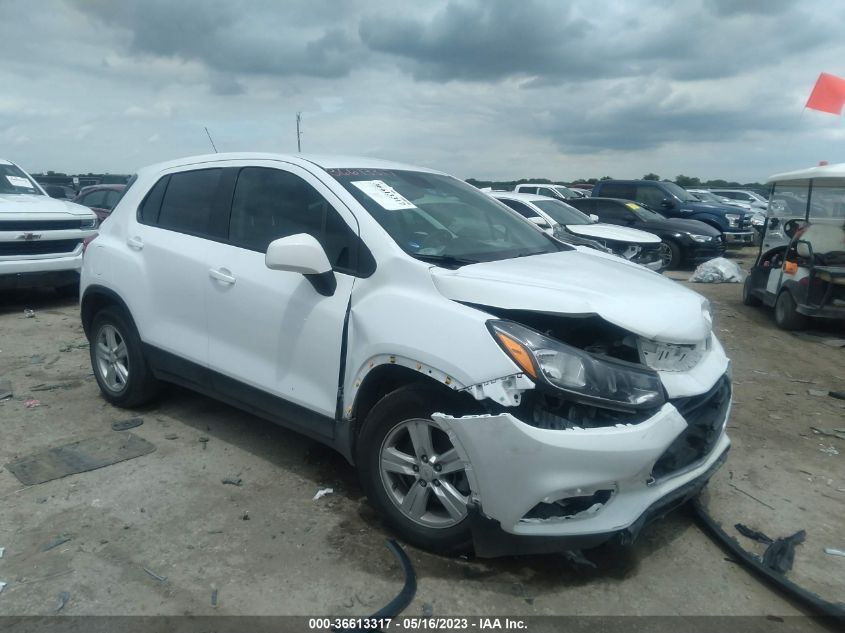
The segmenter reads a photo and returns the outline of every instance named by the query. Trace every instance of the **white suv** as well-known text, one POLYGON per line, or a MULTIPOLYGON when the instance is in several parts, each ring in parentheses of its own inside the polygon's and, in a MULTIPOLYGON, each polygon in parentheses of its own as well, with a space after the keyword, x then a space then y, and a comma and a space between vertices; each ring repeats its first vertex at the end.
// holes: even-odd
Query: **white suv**
POLYGON ((560 243, 470 185, 440 172, 370 159, 220 153, 156 165, 142 170, 86 252, 82 277, 82 323, 89 339, 94 372, 105 399, 119 406, 134 407, 154 398, 160 380, 178 383, 280 423, 336 448, 358 469, 365 492, 389 524, 413 544, 442 552, 461 552, 473 545, 480 556, 594 546, 613 537, 631 540, 646 521, 697 492, 724 459, 730 442, 724 432, 731 402, 729 362, 713 333, 708 301, 676 283, 616 257, 560 243))
POLYGON ((46 286, 54 286, 64 293, 77 294, 84 241, 96 235, 97 217, 90 209, 70 202, 49 197, 34 179, 10 161, 0 160, 0 289, 46 286))

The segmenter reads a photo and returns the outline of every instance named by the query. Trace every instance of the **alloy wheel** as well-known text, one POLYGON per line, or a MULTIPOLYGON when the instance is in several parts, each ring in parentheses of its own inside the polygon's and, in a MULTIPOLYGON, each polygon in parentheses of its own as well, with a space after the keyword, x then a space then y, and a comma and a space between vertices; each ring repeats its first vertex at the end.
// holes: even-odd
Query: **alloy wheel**
POLYGON ((125 390, 129 379, 129 361, 126 343, 120 332, 112 325, 107 323, 101 327, 97 334, 95 343, 96 367, 104 385, 113 393, 119 393, 125 390))
POLYGON ((418 524, 431 528, 448 528, 456 525, 466 518, 470 492, 464 464, 446 432, 431 419, 410 419, 400 423, 387 434, 379 452, 379 466, 382 482, 391 500, 405 517, 418 524))

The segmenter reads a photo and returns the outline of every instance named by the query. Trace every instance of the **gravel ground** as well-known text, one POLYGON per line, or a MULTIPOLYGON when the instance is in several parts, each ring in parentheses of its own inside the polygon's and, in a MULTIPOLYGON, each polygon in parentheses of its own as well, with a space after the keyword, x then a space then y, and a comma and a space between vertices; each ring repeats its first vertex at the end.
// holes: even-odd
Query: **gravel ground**
MULTIPOLYGON (((353 469, 331 451, 291 432, 211 400, 174 387, 156 405, 135 414, 113 408, 99 398, 75 304, 48 291, 0 293, 0 377, 12 381, 14 398, 0 403, 0 465, 40 450, 111 432, 110 423, 140 414, 145 423, 132 431, 157 447, 147 456, 26 488, 5 468, 0 471, 0 578, 7 584, 0 595, 1 615, 47 615, 55 612, 60 592, 70 594, 62 614, 366 615, 390 600, 401 584, 401 574, 383 542, 388 535, 359 489, 353 469), (71 539, 45 552, 43 547, 61 535, 71 539), (328 486, 335 492, 314 502, 313 495, 328 486), (230 476, 243 479, 240 487, 221 483, 230 476), (24 401, 35 398, 41 406, 26 408, 24 401), (34 309, 35 317, 24 317, 24 308, 34 309)), ((728 461, 704 494, 713 515, 728 528, 740 521, 778 538, 805 528, 808 540, 798 547, 791 579, 832 600, 841 599, 845 576, 845 558, 824 554, 824 547, 845 548, 845 441, 812 431, 845 426, 845 402, 809 392, 845 388, 845 349, 800 339, 775 328, 768 310, 742 306, 739 284, 695 284, 714 304, 716 330, 734 363, 735 403, 728 430, 734 443, 728 461)), ((633 547, 602 547, 587 553, 596 569, 577 567, 562 555, 484 560, 446 559, 407 547, 420 579, 416 598, 405 614, 464 615, 795 615, 801 612, 733 562, 694 525, 687 512, 679 511, 647 528, 633 547)), ((745 547, 760 552, 760 546, 740 537, 745 547)), ((845 333, 828 328, 827 335, 845 337, 845 333)), ((748 265, 751 252, 737 255, 748 265)))

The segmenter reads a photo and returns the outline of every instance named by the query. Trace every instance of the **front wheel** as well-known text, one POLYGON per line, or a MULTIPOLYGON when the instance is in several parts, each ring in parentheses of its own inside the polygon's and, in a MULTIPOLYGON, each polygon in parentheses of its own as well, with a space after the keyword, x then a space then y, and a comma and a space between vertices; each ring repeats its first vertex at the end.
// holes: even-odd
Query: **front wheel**
POLYGON ((807 324, 807 317, 797 311, 797 305, 789 290, 782 290, 778 297, 775 306, 774 314, 776 323, 781 329, 788 330, 801 330, 805 328, 807 324))
POLYGON ((751 283, 750 285, 751 275, 749 274, 744 281, 742 291, 742 301, 744 305, 755 307, 761 305, 761 300, 751 292, 751 283))
POLYGON ((669 270, 678 268, 680 266, 682 258, 682 254, 679 246, 671 241, 663 241, 660 245, 660 253, 662 268, 662 270, 669 270))
POLYGON ((368 414, 358 442, 357 463, 362 485, 369 499, 382 515, 386 523, 411 544, 434 552, 452 555, 467 552, 471 546, 471 537, 467 519, 468 506, 471 493, 464 463, 446 431, 430 416, 434 411, 443 409, 442 394, 420 385, 410 385, 399 389, 382 398, 368 414))
POLYGON ((114 307, 107 307, 96 314, 92 324, 90 344, 90 355, 94 375, 103 396, 110 403, 120 407, 131 408, 147 403, 157 395, 160 386, 148 366, 144 357, 140 339, 135 328, 122 311, 114 307))

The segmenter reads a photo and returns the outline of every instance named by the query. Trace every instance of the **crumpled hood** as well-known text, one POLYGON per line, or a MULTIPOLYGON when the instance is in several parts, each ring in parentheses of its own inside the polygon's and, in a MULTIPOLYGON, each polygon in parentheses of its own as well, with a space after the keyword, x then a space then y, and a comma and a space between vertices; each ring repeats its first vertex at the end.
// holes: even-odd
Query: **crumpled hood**
POLYGON ((52 198, 45 195, 15 194, 0 194, 0 217, 9 214, 30 214, 34 213, 43 214, 85 216, 89 216, 93 214, 91 210, 84 206, 67 201, 52 198))
POLYGON ((604 257, 574 250, 563 252, 468 265, 455 270, 432 267, 431 272, 435 286, 445 297, 456 301, 504 309, 525 310, 568 315, 597 315, 609 322, 646 338, 671 343, 698 343, 709 336, 712 326, 703 309, 705 300, 702 296, 659 274, 611 257, 604 257))
POLYGON ((660 238, 648 232, 636 229, 600 223, 579 225, 575 224, 566 225, 566 229, 570 232, 583 237, 613 240, 615 241, 639 244, 656 243, 661 242, 660 238))

